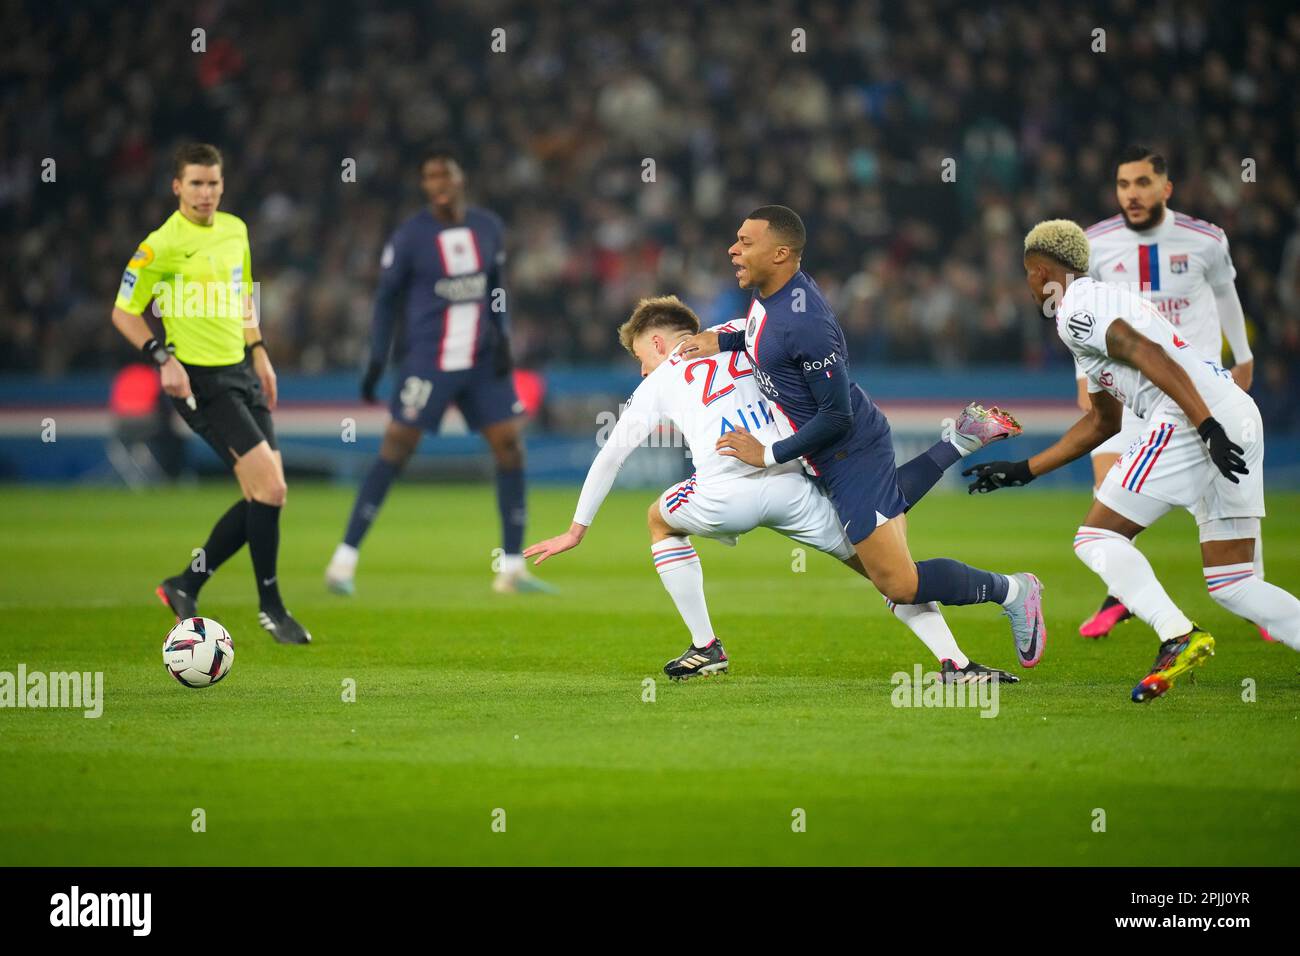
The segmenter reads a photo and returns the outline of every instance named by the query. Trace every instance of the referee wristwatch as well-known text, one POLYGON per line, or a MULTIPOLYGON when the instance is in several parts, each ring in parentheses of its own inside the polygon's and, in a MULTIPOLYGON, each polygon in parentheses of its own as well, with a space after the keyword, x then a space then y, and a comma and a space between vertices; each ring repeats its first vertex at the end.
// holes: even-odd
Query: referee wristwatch
POLYGON ((161 368, 173 357, 174 347, 167 345, 155 338, 151 338, 141 346, 141 351, 144 356, 161 368))

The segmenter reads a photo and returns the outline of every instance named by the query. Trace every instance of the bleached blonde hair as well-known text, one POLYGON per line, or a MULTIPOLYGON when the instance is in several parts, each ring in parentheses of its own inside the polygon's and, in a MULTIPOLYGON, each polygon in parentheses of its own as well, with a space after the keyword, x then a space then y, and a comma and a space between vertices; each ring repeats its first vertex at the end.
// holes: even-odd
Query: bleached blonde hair
POLYGON ((1040 222, 1031 229, 1024 239, 1024 252, 1027 256, 1031 252, 1042 254, 1063 265, 1077 275, 1087 275, 1090 253, 1088 240, 1082 228, 1072 220, 1058 219, 1040 222))

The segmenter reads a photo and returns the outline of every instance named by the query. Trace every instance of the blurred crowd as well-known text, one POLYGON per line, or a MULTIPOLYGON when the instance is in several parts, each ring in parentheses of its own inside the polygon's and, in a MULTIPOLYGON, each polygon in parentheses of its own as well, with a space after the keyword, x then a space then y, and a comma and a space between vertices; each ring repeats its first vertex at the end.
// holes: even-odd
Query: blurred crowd
MULTIPOLYGON (((225 208, 249 221, 268 339, 280 367, 314 371, 362 365, 379 253, 389 230, 421 205, 415 166, 422 148, 443 141, 462 151, 472 199, 501 213, 510 229, 509 283, 517 359, 527 365, 607 362, 619 352, 614 329, 639 296, 677 291, 712 321, 744 311, 725 252, 746 211, 769 201, 795 207, 810 229, 806 265, 835 305, 856 364, 1068 366, 1065 353, 1027 299, 1018 249, 1025 229, 1039 219, 1064 215, 1086 224, 1114 214, 1113 157, 1129 140, 1153 144, 1169 155, 1175 208, 1226 228, 1255 348, 1261 399, 1291 393, 1300 364, 1300 14, 1284 4, 1042 0, 971 5, 940 0, 725 4, 530 3, 519 0, 444 0, 415 9, 402 2, 286 5, 158 0, 143 9, 94 1, 55 17, 39 2, 6 3, 0 17, 7 52, 0 64, 0 216, 5 270, 0 280, 0 367, 50 373, 115 365, 126 355, 107 318, 122 270, 137 243, 172 211, 170 153, 183 138, 214 141, 227 156, 225 208), (42 181, 45 159, 54 159, 54 182, 42 181)), ((1283 400, 1269 417, 1292 414, 1283 400)))

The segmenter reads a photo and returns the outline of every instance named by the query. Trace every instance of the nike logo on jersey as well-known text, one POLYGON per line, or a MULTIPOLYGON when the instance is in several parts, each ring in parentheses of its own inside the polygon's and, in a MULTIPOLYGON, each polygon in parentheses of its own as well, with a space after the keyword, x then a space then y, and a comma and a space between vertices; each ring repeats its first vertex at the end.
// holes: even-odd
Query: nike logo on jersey
POLYGON ((183 253, 183 256, 188 259, 194 255, 198 250, 194 249, 183 253))

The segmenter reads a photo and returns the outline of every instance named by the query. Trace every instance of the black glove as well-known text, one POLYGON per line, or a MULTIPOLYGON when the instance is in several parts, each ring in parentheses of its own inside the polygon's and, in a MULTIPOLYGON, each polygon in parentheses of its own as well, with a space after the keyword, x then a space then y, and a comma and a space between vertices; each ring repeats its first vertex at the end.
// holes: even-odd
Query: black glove
POLYGON ((372 361, 368 366, 362 380, 360 390, 361 396, 366 403, 374 403, 376 399, 376 387, 384 372, 384 363, 372 361))
POLYGON ((1224 476, 1233 483, 1240 483, 1235 474, 1247 474, 1248 470, 1242 456, 1244 450, 1229 439, 1221 424, 1213 417, 1209 417, 1198 426, 1198 433, 1207 446, 1212 461, 1224 476))
POLYGON ((965 478, 975 474, 975 480, 969 485, 968 493, 987 493, 1005 487, 1019 487, 1027 484, 1037 477, 1031 474, 1027 459, 1015 462, 1007 461, 994 461, 972 466, 961 473, 965 478))

